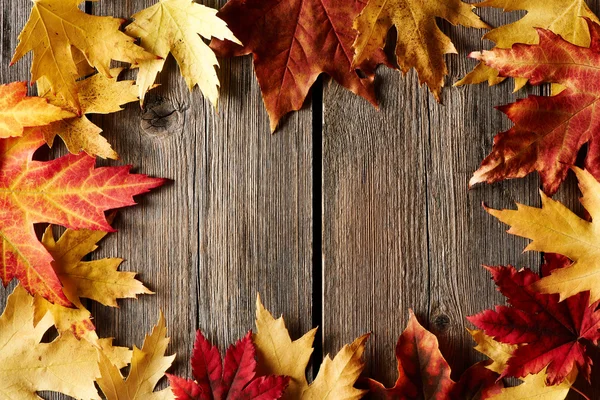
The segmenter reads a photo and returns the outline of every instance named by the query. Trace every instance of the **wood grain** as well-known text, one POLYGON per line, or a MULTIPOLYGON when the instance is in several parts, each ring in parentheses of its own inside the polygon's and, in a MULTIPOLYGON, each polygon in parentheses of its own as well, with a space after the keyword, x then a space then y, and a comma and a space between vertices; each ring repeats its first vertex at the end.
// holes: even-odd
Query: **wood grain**
MULTIPOLYGON (((334 353, 363 332, 373 331, 367 353, 367 373, 391 386, 396 377, 395 345, 412 307, 421 323, 438 336, 442 351, 453 367, 453 379, 482 356, 473 351, 464 317, 504 301, 480 265, 484 263, 538 267, 542 258, 536 253, 521 254, 527 241, 504 233, 507 228, 482 211, 481 202, 497 208, 513 207, 516 201, 539 206, 537 176, 467 190, 468 179, 490 149, 495 134, 511 125, 494 106, 511 102, 525 93, 511 94, 510 83, 490 88, 485 85, 451 88, 474 64, 465 54, 489 45, 477 39, 483 32, 440 24, 453 40, 460 54, 447 57, 450 71, 442 104, 437 104, 412 71, 407 76, 381 67, 378 82, 380 111, 336 84, 326 81, 323 93, 323 128, 321 148, 313 149, 313 113, 310 105, 286 118, 276 136, 271 134, 250 58, 221 60, 222 95, 218 112, 196 91, 189 93, 172 58, 158 78, 161 86, 149 94, 144 111, 134 103, 118 114, 94 118, 122 158, 119 162, 100 161, 100 165, 133 164, 136 172, 171 178, 167 186, 139 199, 140 205, 120 212, 115 225, 120 231, 107 237, 92 258, 119 256, 127 259, 121 270, 139 271, 139 278, 157 294, 120 302, 120 310, 90 304, 100 336, 114 336, 118 345, 139 346, 162 310, 172 339, 169 353, 179 353, 171 372, 189 376, 188 359, 195 329, 200 328, 222 349, 254 326, 254 302, 257 291, 274 315, 284 314, 293 337, 298 337, 321 318, 324 353, 334 353), (322 264, 313 272, 313 245, 322 243, 322 264), (314 216, 313 199, 322 202, 322 215, 314 216), (321 224, 321 237, 313 238, 313 221, 321 224), (313 293, 313 283, 322 283, 322 293, 313 293)), ((3 21, 1 83, 27 79, 30 57, 8 69, 17 36, 29 13, 29 0, 0 0, 3 21)), ((93 14, 126 17, 152 4, 155 0, 102 1, 92 5, 93 14)), ((581 213, 576 185, 572 176, 555 197, 581 213)), ((479 12, 488 23, 497 26, 517 19, 523 14, 487 9, 479 12)), ((13 285, 0 292, 0 307, 4 305, 13 285)), ((589 1, 594 12, 600 12, 600 0, 589 1)), ((205 2, 215 8, 226 0, 205 2)), ((64 397, 44 393, 44 398, 59 399, 64 397)), ((600 399, 600 388, 590 398, 600 399)))
MULTIPOLYGON (((127 259, 121 269, 140 272, 139 278, 157 294, 120 302, 120 310, 90 304, 99 335, 115 337, 117 345, 141 346, 145 335, 156 322, 160 311, 164 313, 171 338, 169 353, 178 353, 172 373, 191 376, 188 366, 195 330, 200 328, 223 349, 254 327, 254 305, 257 293, 261 293, 264 304, 275 314, 285 314, 291 333, 297 337, 312 327, 312 168, 311 109, 307 108, 287 119, 277 135, 272 135, 250 58, 223 60, 220 72, 222 95, 218 113, 197 90, 190 94, 175 62, 170 58, 159 80, 161 87, 149 94, 145 111, 134 103, 118 114, 93 118, 122 159, 117 163, 100 161, 101 165, 132 164, 135 172, 170 178, 172 182, 148 195, 139 198, 140 205, 120 212, 114 225, 119 231, 103 241, 94 258, 119 256, 127 259)), ((3 64, 6 65, 30 9, 29 1, 10 2, 3 0, 3 64)), ((106 1, 93 3, 92 14, 126 17, 155 3, 155 0, 122 2, 106 1)), ((23 61, 17 70, 0 69, 3 82, 26 78, 28 63, 23 61)), ((3 290, 0 297, 3 305, 7 292, 3 290)), ((52 398, 64 397, 43 394, 52 398)))
MULTIPOLYGON (((122 113, 102 118, 101 123, 124 162, 134 164, 138 171, 172 179, 172 183, 160 191, 141 200, 142 206, 123 212, 117 226, 121 231, 108 240, 99 256, 117 255, 130 259, 129 268, 142 272, 142 278, 158 294, 145 297, 137 302, 128 302, 117 312, 96 309, 98 320, 110 322, 101 333, 116 336, 120 343, 139 344, 161 308, 165 314, 172 337, 171 351, 179 353, 174 373, 189 374, 187 366, 195 329, 200 328, 223 349, 254 326, 254 302, 258 291, 275 314, 284 313, 295 335, 311 327, 311 246, 312 226, 310 110, 305 110, 291 117, 277 135, 270 136, 268 120, 249 58, 236 60, 223 60, 220 72, 222 95, 218 112, 195 90, 190 94, 174 61, 170 58, 159 80, 161 87, 149 97, 145 115, 135 104, 122 113), (141 123, 151 117, 153 108, 159 115, 170 115, 165 125, 174 127, 155 132, 141 123)), ((95 7, 96 14, 128 16, 156 2, 152 1, 104 2, 95 7)))

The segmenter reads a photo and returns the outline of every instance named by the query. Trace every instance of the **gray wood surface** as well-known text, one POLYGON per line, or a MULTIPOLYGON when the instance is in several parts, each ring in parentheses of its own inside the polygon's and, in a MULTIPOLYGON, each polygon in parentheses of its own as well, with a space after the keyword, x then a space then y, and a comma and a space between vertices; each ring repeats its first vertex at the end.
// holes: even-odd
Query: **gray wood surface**
MULTIPOLYGON (((369 375, 391 386, 397 375, 394 347, 412 308, 422 324, 438 336, 442 352, 453 367, 453 379, 480 358, 465 328, 470 326, 464 317, 504 301, 480 264, 510 264, 537 268, 542 258, 536 253, 521 254, 527 241, 504 233, 506 228, 482 210, 482 201, 495 208, 513 207, 515 201, 539 206, 537 176, 467 190, 468 179, 491 148, 493 136, 511 124, 492 107, 510 102, 525 93, 511 94, 511 83, 489 88, 486 84, 454 89, 450 86, 476 64, 465 57, 470 51, 490 47, 478 39, 484 32, 441 24, 453 40, 460 54, 447 57, 450 72, 440 105, 411 71, 407 76, 382 67, 378 81, 380 111, 326 78, 322 95, 323 129, 320 147, 313 152, 313 112, 310 100, 302 111, 289 115, 276 135, 271 134, 250 58, 221 60, 221 99, 218 112, 196 91, 189 93, 174 61, 169 59, 159 79, 160 87, 149 94, 145 110, 132 103, 122 113, 94 118, 122 159, 118 162, 99 161, 101 165, 133 164, 136 172, 169 178, 173 182, 139 199, 139 206, 120 211, 114 225, 120 232, 107 236, 93 258, 120 256, 127 260, 120 269, 139 272, 139 277, 155 294, 121 302, 118 310, 90 304, 100 336, 115 336, 117 345, 139 346, 163 310, 172 341, 168 352, 178 354, 171 372, 190 377, 188 359, 197 327, 223 349, 254 326, 254 302, 257 291, 274 315, 283 314, 294 338, 317 324, 323 329, 322 353, 334 353, 363 332, 373 332, 366 355, 369 375)), ((29 0, 0 0, 2 59, 0 74, 1 83, 28 79, 29 57, 9 69, 8 64, 30 10, 29 0)), ((152 0, 101 1, 90 6, 92 14, 127 17, 156 2, 152 0)), ((556 197, 581 213, 575 181, 571 178, 556 197)), ((520 14, 483 9, 479 14, 493 26, 516 20, 520 14)), ((13 286, 0 291, 1 307, 13 286)), ((600 0, 591 3, 593 11, 600 12, 600 0)), ((215 8, 225 0, 205 2, 215 8)), ((44 398, 64 398, 44 393, 44 398)), ((600 400, 600 391, 590 397, 600 400)))

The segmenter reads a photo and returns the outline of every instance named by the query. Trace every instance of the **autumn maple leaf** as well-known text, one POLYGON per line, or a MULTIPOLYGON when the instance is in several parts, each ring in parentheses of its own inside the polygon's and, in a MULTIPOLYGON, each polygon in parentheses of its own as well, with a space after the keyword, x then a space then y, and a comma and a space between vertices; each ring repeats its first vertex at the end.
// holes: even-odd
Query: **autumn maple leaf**
POLYGON ((195 85, 199 86, 202 93, 215 105, 217 104, 219 82, 215 69, 218 64, 215 54, 200 36, 207 39, 214 37, 222 40, 227 39, 235 43, 241 44, 221 19, 216 16, 217 11, 196 3, 191 0, 160 0, 158 3, 132 16, 134 22, 126 27, 126 31, 129 35, 141 38, 141 46, 163 59, 141 61, 137 66, 139 70, 137 78, 140 99, 143 103, 145 93, 152 87, 158 73, 163 69, 166 57, 171 53, 177 61, 188 86, 191 91, 195 85))
POLYGON ((256 76, 260 85, 264 102, 271 121, 271 131, 275 130, 280 119, 287 113, 301 108, 313 84, 321 73, 326 73, 348 89, 376 105, 377 103, 373 85, 376 65, 387 62, 383 51, 374 51, 368 63, 355 63, 365 76, 361 77, 352 67, 353 52, 352 45, 355 35, 351 23, 365 5, 362 0, 339 1, 335 0, 230 0, 216 15, 224 20, 244 46, 240 46, 228 41, 213 40, 211 46, 219 56, 240 56, 253 53, 256 76))
POLYGON ((567 267, 553 270, 551 274, 534 283, 534 289, 543 293, 559 293, 560 301, 584 291, 590 291, 590 301, 595 303, 600 300, 600 266, 598 262, 600 258, 600 238, 598 227, 600 219, 600 183, 588 172, 574 167, 582 194, 581 202, 591 217, 591 222, 582 219, 562 204, 549 198, 541 192, 542 208, 536 208, 518 204, 517 210, 500 210, 486 209, 489 213, 510 226, 509 233, 533 240, 525 250, 562 254, 574 262, 567 267))
MULTIPOLYGON (((105 138, 100 135, 102 130, 88 119, 86 114, 105 114, 117 112, 122 110, 122 105, 138 100, 138 87, 133 80, 116 81, 123 68, 111 69, 112 79, 101 74, 95 74, 76 83, 78 97, 82 112, 81 116, 62 120, 48 125, 41 128, 47 143, 52 146, 57 135, 61 137, 70 152, 75 155, 82 151, 92 156, 98 156, 104 158, 117 159, 118 155, 112 148, 105 138)), ((69 106, 66 100, 52 93, 49 82, 46 78, 41 78, 37 83, 38 94, 54 105, 68 110, 69 106)))
POLYGON ((167 374, 173 391, 178 400, 202 400, 206 399, 221 400, 231 399, 240 400, 275 400, 280 398, 288 384, 290 378, 282 376, 256 376, 256 350, 252 340, 252 332, 248 332, 246 336, 228 349, 223 364, 218 348, 210 343, 199 330, 198 330, 191 359, 191 364, 195 381, 183 379, 173 375, 167 374))
POLYGON ((5 138, 22 136, 25 128, 43 126, 67 118, 74 117, 74 114, 48 103, 46 99, 38 97, 27 97, 27 86, 26 82, 15 82, 0 86, 0 138, 5 138))
MULTIPOLYGON (((500 389, 500 393, 494 395, 491 399, 496 400, 564 400, 569 393, 577 375, 577 370, 575 370, 561 383, 557 385, 549 386, 546 383, 547 376, 544 370, 536 374, 524 377, 521 384, 516 386, 500 389)), ((496 341, 479 330, 468 330, 478 345, 474 348, 481 353, 489 357, 493 361, 485 367, 496 373, 501 374, 506 368, 509 360, 514 352, 520 346, 501 343, 496 341)))
POLYGON ((256 308, 256 319, 257 333, 252 337, 257 350, 258 368, 257 372, 262 376, 277 375, 289 376, 290 380, 282 399, 295 400, 310 400, 314 399, 325 400, 345 399, 350 400, 363 398, 367 391, 353 387, 364 368, 364 363, 362 359, 368 334, 358 338, 352 343, 343 347, 333 360, 327 355, 324 360, 314 381, 309 385, 306 376, 306 370, 313 350, 312 345, 317 329, 312 330, 293 342, 282 318, 276 319, 265 309, 259 297, 257 297, 256 308))
POLYGON ((153 391, 159 381, 163 378, 167 369, 171 366, 176 355, 164 356, 169 342, 164 317, 161 313, 157 324, 149 335, 146 335, 143 345, 141 349, 134 346, 128 378, 124 380, 120 370, 120 366, 116 365, 103 352, 99 353, 99 361, 100 377, 96 380, 107 400, 171 400, 175 398, 170 387, 156 392, 153 391))
POLYGON ((540 44, 536 45, 515 44, 511 49, 496 49, 471 55, 498 70, 501 76, 521 77, 529 80, 531 84, 558 83, 566 88, 555 97, 533 96, 499 108, 516 124, 509 131, 498 134, 495 138, 492 152, 483 162, 470 181, 470 186, 484 181, 490 183, 505 179, 522 177, 534 171, 539 171, 546 193, 553 195, 566 177, 569 167, 575 163, 578 151, 585 143, 590 142, 585 164, 587 169, 595 175, 600 177, 600 141, 594 135, 600 128, 600 119, 597 104, 600 97, 600 86, 595 84, 600 78, 597 67, 600 63, 600 25, 588 20, 592 43, 589 48, 576 46, 547 30, 539 29, 540 44))
MULTIPOLYGON (((598 309, 599 302, 589 304, 589 292, 582 292, 561 302, 558 295, 537 293, 531 286, 540 280, 538 275, 527 269, 517 271, 513 266, 505 267, 487 267, 502 294, 506 296, 510 306, 496 306, 495 310, 488 310, 474 316, 468 317, 469 321, 499 342, 518 346, 508 360, 501 376, 525 377, 530 374, 537 374, 545 369, 549 386, 559 384, 567 378, 575 368, 585 377, 589 379, 591 368, 591 359, 588 354, 588 345, 597 343, 600 338, 600 313, 598 309)), ((544 267, 548 272, 562 265, 562 260, 552 257, 551 264, 544 267)))
POLYGON ((387 388, 377 380, 369 379, 365 380, 372 393, 377 396, 386 399, 415 400, 419 399, 444 400, 487 399, 501 391, 502 384, 498 382, 498 375, 487 369, 480 363, 473 366, 465 372, 457 384, 450 377, 451 371, 450 367, 440 351, 437 338, 421 326, 411 310, 408 325, 401 335, 396 346, 396 354, 399 376, 393 388, 387 388))
POLYGON ((80 399, 100 399, 94 384, 95 380, 100 374, 97 362, 99 348, 102 355, 120 368, 124 367, 131 358, 131 353, 127 348, 113 347, 110 339, 100 339, 96 347, 85 341, 79 341, 69 333, 60 336, 49 343, 41 343, 43 336, 53 324, 52 316, 47 314, 34 326, 33 299, 21 286, 17 286, 7 300, 6 307, 0 319, 0 392, 0 398, 5 399, 17 399, 32 400, 41 399, 35 393, 39 391, 51 391, 58 392, 80 399))
MULTIPOLYGON (((543 28, 551 31, 573 44, 585 47, 590 45, 590 34, 584 17, 599 23, 597 16, 589 8, 584 0, 487 0, 474 5, 478 7, 488 7, 501 8, 508 12, 522 10, 527 11, 526 15, 518 21, 494 29, 485 34, 483 38, 496 42, 496 48, 509 49, 514 43, 537 44, 539 39, 535 28, 543 28)), ((454 85, 458 86, 468 84, 475 84, 487 81, 491 86, 502 82, 505 78, 498 76, 498 71, 481 62, 476 68, 454 85)), ((528 80, 517 77, 516 89, 523 86, 528 80)))
POLYGON ((88 15, 77 7, 83 0, 33 0, 33 6, 30 17, 19 37, 19 42, 11 63, 15 63, 27 53, 33 50, 33 61, 31 69, 32 81, 36 81, 43 77, 47 78, 53 92, 64 98, 76 111, 81 112, 81 106, 77 92, 76 80, 81 77, 76 60, 80 60, 79 52, 83 55, 89 64, 107 77, 111 77, 110 66, 111 59, 135 64, 139 61, 158 58, 134 44, 134 39, 119 30, 124 20, 111 17, 88 15))
POLYGON ((73 229, 82 229, 114 231, 105 219, 104 211, 134 205, 133 196, 164 184, 164 180, 129 173, 130 166, 94 168, 95 159, 87 155, 68 155, 48 162, 32 161, 33 154, 44 142, 41 131, 31 129, 20 138, 0 139, 0 255, 0 275, 5 286, 16 277, 31 294, 38 295, 53 303, 66 306, 72 306, 62 290, 61 284, 51 265, 53 258, 37 238, 33 225, 37 223, 51 223, 73 229))
POLYGON ((56 242, 50 225, 43 235, 42 242, 54 260, 52 265, 63 286, 63 290, 68 300, 72 302, 75 308, 69 308, 53 304, 37 295, 34 302, 35 312, 34 324, 37 324, 47 312, 50 312, 59 333, 71 332, 76 338, 84 338, 95 344, 98 340, 90 313, 82 302, 81 298, 92 299, 106 306, 117 307, 117 299, 128 298, 135 298, 137 294, 152 294, 142 283, 135 279, 135 273, 116 271, 123 260, 118 258, 109 258, 91 261, 83 261, 84 256, 97 249, 97 242, 106 236, 106 232, 85 230, 66 230, 56 242))
POLYGON ((490 28, 472 12, 473 6, 458 0, 439 1, 435 0, 370 0, 353 24, 358 33, 354 43, 355 53, 353 64, 359 66, 369 60, 378 60, 379 52, 384 46, 388 31, 394 26, 397 32, 396 55, 397 61, 404 74, 412 68, 416 69, 421 83, 426 83, 438 101, 440 100, 441 90, 444 85, 444 77, 448 72, 444 57, 447 53, 458 53, 451 41, 438 27, 436 18, 442 18, 453 24, 476 28, 490 28))

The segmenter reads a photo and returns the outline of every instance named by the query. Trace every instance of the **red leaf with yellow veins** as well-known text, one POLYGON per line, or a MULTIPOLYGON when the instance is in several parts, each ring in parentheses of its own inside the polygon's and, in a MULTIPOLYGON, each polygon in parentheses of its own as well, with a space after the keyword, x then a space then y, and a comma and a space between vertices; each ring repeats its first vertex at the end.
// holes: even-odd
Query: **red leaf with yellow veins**
POLYGON ((10 84, 0 85, 0 138, 4 138, 22 136, 25 128, 30 127, 44 126, 53 122, 76 116, 75 114, 50 104, 46 99, 39 97, 27 97, 27 86, 26 82, 15 82, 10 84))
POLYGON ((492 152, 483 162, 470 181, 471 185, 482 182, 491 183, 505 179, 522 177, 534 171, 539 171, 545 190, 548 195, 554 194, 567 175, 569 167, 575 163, 578 151, 586 143, 590 143, 585 167, 596 176, 600 176, 600 140, 596 136, 600 128, 600 110, 597 105, 600 95, 600 25, 588 20, 591 39, 590 48, 575 46, 548 30, 538 29, 539 45, 516 44, 510 49, 495 49, 470 55, 498 71, 501 77, 526 78, 533 86, 545 83, 558 83, 566 89, 552 97, 533 96, 499 108, 515 123, 513 128, 496 136, 492 152))
POLYGON ((0 139, 0 255, 0 275, 5 286, 15 277, 32 294, 38 294, 54 304, 72 306, 64 293, 59 280, 51 265, 53 258, 37 238, 33 224, 40 223, 51 223, 73 229, 83 229, 113 231, 106 219, 103 211, 134 205, 133 196, 164 184, 164 180, 129 173, 130 166, 94 168, 95 158, 85 155, 68 155, 48 162, 32 161, 33 154, 45 142, 40 130, 28 130, 21 138, 0 139))
POLYGON ((199 330, 198 330, 191 360, 191 364, 195 380, 186 380, 173 375, 167 374, 175 397, 179 400, 206 400, 210 399, 219 400, 233 399, 240 400, 276 400, 281 398, 289 382, 289 378, 282 376, 256 376, 256 348, 252 341, 252 332, 248 332, 246 336, 228 349, 223 364, 218 348, 210 343, 199 330))
MULTIPOLYGON (((513 266, 507 267, 488 267, 500 292, 506 296, 510 306, 498 306, 493 310, 488 310, 468 318, 473 324, 501 343, 519 345, 508 360, 501 376, 512 376, 521 378, 546 370, 548 385, 560 384, 576 369, 589 380, 591 360, 588 354, 588 346, 597 343, 600 338, 600 313, 598 309, 599 301, 589 305, 590 293, 586 291, 559 302, 560 298, 558 294, 540 294, 531 287, 541 278, 529 269, 517 271, 513 266)), ((564 257, 551 256, 546 260, 550 263, 543 268, 548 272, 562 267, 570 261, 564 257)))
POLYGON ((377 104, 373 85, 376 65, 387 61, 382 50, 376 50, 368 62, 356 66, 365 74, 362 79, 352 66, 354 51, 352 46, 356 33, 352 27, 354 19, 364 7, 366 2, 361 0, 338 1, 334 0, 230 0, 217 15, 225 21, 234 34, 245 46, 241 46, 228 41, 213 40, 212 46, 220 56, 239 56, 253 53, 256 74, 271 122, 271 130, 275 130, 281 118, 287 113, 301 108, 314 82, 321 73, 326 73, 346 88, 370 101, 373 105, 377 104))

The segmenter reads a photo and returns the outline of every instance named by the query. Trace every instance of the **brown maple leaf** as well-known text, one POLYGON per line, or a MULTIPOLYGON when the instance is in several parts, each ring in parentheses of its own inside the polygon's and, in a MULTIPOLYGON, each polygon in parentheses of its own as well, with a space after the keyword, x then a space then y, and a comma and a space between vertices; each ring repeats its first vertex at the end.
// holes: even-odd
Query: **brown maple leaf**
POLYGON ((216 15, 224 20, 234 34, 245 46, 241 46, 228 41, 213 40, 211 45, 220 56, 240 56, 253 53, 255 71, 271 122, 271 131, 275 130, 281 118, 290 111, 300 110, 311 87, 321 73, 326 73, 346 88, 370 101, 373 105, 377 104, 373 83, 376 65, 387 61, 382 51, 374 52, 370 62, 358 65, 365 77, 360 76, 352 67, 353 52, 352 45, 355 35, 351 23, 365 5, 361 0, 338 1, 334 0, 230 0, 216 15))

